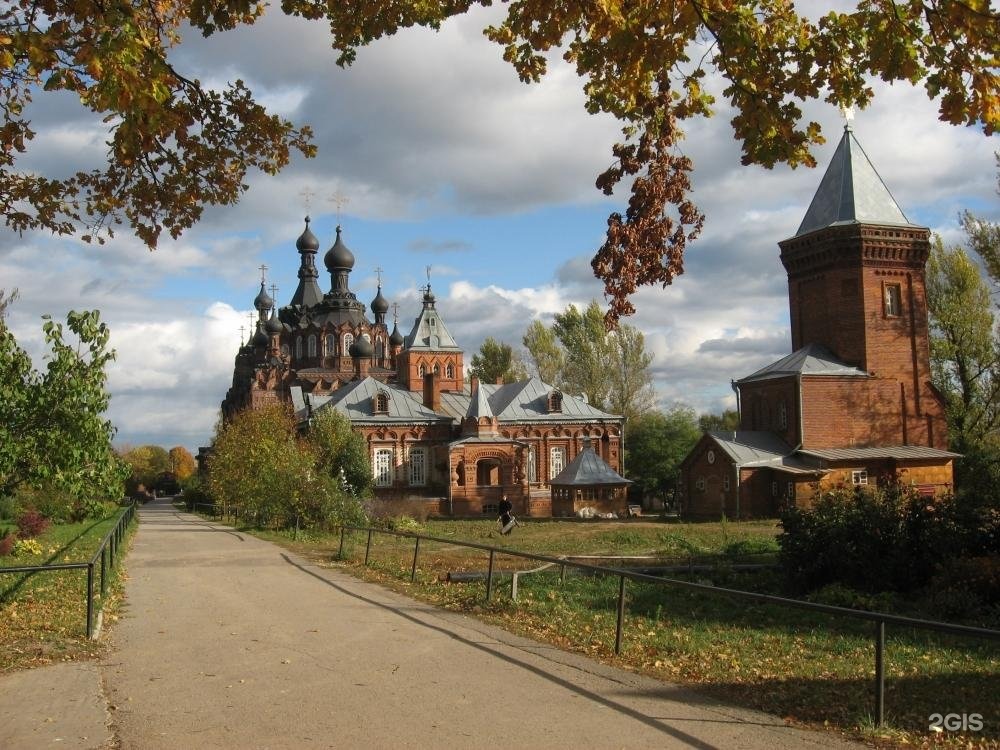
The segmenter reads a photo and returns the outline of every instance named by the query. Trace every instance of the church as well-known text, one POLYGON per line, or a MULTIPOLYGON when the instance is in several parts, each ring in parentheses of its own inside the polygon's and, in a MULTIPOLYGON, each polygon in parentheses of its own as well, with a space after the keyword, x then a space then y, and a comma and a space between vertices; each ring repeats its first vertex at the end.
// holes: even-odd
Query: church
POLYGON ((944 401, 931 382, 925 267, 930 251, 930 230, 909 222, 861 147, 848 124, 830 164, 795 235, 779 243, 780 259, 787 274, 792 354, 733 382, 740 422, 739 431, 706 433, 682 462, 678 496, 684 517, 709 519, 777 516, 788 505, 807 506, 818 490, 873 484, 895 476, 928 497, 952 491, 953 461, 958 455, 948 451, 944 401))
POLYGON ((476 378, 465 379, 463 350, 449 331, 429 282, 423 290, 422 305, 407 336, 402 335, 394 318, 391 332, 386 319, 390 306, 380 287, 367 308, 350 289, 349 277, 356 261, 337 226, 335 242, 322 258, 332 284, 325 294, 320 286, 316 258, 320 245, 307 220, 295 247, 300 257, 298 284, 288 304, 279 308, 263 282, 254 303, 258 318, 250 339, 236 354, 232 384, 221 407, 225 419, 239 410, 286 402, 304 429, 321 411, 332 408, 346 415, 367 441, 377 500, 421 505, 428 514, 451 516, 492 515, 505 494, 520 516, 572 515, 585 506, 604 513, 626 513, 626 480, 620 476, 622 417, 598 410, 583 399, 533 378, 513 383, 482 383, 476 378))

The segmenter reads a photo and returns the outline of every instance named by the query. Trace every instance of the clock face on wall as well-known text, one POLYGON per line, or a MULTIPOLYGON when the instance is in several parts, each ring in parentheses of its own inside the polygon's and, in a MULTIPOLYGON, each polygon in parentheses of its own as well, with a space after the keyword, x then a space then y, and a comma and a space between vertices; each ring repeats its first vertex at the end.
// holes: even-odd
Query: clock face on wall
POLYGON ((709 450, 707 454, 707 460, 709 464, 714 464, 715 460, 715 455, 714 450, 709 450))

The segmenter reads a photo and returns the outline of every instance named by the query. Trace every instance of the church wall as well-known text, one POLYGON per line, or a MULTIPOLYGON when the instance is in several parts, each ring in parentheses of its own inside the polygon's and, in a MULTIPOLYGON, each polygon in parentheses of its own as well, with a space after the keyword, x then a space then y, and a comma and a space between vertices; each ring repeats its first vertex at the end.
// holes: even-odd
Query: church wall
POLYGON ((795 446, 799 441, 798 431, 800 422, 797 377, 787 377, 748 383, 740 386, 740 430, 771 431, 780 437, 790 446, 795 446))
POLYGON ((835 377, 811 376, 802 378, 803 434, 802 448, 814 448, 861 447, 905 444, 899 382, 884 378, 835 377))

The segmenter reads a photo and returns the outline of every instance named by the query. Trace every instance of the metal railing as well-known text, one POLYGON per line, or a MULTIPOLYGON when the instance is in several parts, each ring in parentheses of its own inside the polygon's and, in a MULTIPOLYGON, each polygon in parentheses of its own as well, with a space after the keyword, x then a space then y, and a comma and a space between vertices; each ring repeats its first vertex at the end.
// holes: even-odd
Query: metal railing
POLYGON ((92 557, 87 562, 65 563, 37 566, 0 567, 0 574, 27 574, 44 573, 67 570, 86 570, 87 579, 86 590, 86 635, 89 640, 94 637, 96 619, 101 613, 96 611, 95 578, 99 569, 100 578, 99 583, 102 602, 106 594, 110 573, 121 558, 121 546, 124 542, 126 529, 136 516, 134 502, 122 510, 113 528, 106 533, 92 557))
POLYGON ((566 567, 575 568, 589 573, 619 577, 614 653, 621 654, 625 614, 626 580, 683 588, 724 596, 868 621, 874 624, 873 631, 875 676, 874 685, 875 719, 878 726, 883 726, 885 719, 885 637, 887 624, 942 633, 1000 641, 1000 631, 988 629, 913 618, 885 613, 859 610, 760 593, 650 575, 617 568, 590 564, 504 548, 413 533, 367 527, 341 526, 338 559, 344 559, 345 536, 347 532, 367 532, 364 565, 369 566, 373 535, 380 534, 415 540, 410 579, 415 582, 421 540, 480 550, 488 554, 488 567, 486 575, 486 602, 492 599, 494 583, 494 562, 496 553, 560 566, 560 580, 564 579, 566 567))

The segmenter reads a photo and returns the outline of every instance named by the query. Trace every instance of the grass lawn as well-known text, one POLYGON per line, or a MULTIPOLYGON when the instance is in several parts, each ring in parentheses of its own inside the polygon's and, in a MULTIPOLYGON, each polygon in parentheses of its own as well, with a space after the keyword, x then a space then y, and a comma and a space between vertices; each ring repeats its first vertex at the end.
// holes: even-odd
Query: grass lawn
MULTIPOLYGON (((668 681, 694 685, 713 696, 781 716, 794 723, 830 727, 881 745, 997 746, 1000 736, 1000 643, 887 627, 886 713, 890 728, 874 729, 874 653, 873 624, 674 587, 629 583, 622 655, 614 655, 618 579, 570 575, 562 583, 556 568, 521 578, 517 603, 510 599, 509 576, 495 584, 493 601, 486 603, 484 582, 452 584, 445 580, 448 571, 486 571, 488 553, 439 542, 421 542, 416 580, 410 584, 414 540, 375 535, 367 569, 364 565, 366 534, 348 534, 344 560, 336 563, 340 536, 300 534, 297 542, 281 531, 260 533, 324 564, 339 565, 358 575, 446 608, 467 612, 516 632, 668 681), (928 732, 929 718, 932 713, 982 714, 985 727, 977 733, 928 732)), ((541 554, 659 555, 665 562, 684 562, 690 558, 735 551, 773 549, 777 526, 772 522, 691 524, 590 522, 528 522, 509 537, 499 537, 493 521, 427 521, 415 532, 541 554)), ((733 572, 725 556, 716 570, 694 574, 694 578, 721 586, 777 592, 781 586, 774 572, 733 572)), ((494 569, 502 574, 538 566, 536 562, 497 554, 494 569)))
MULTIPOLYGON (((0 673, 96 655, 100 644, 86 639, 86 570, 51 571, 28 574, 2 574, 3 568, 66 563, 87 562, 96 550, 103 537, 113 528, 120 512, 116 512, 106 519, 54 525, 37 539, 43 551, 40 555, 0 556, 0 673)), ((120 596, 119 567, 110 572, 108 592, 103 606, 105 619, 113 619, 116 604, 120 596)), ((100 572, 95 572, 95 606, 100 607, 100 572)))

